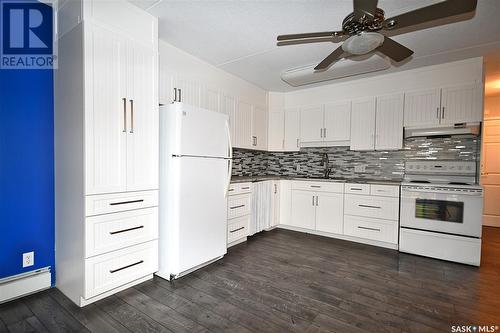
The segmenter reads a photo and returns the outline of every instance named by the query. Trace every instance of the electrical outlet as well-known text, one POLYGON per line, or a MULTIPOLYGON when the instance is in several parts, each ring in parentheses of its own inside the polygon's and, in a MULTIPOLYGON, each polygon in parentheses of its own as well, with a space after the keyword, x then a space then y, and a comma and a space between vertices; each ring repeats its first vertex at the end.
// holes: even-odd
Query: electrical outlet
POLYGON ((33 266, 34 264, 34 253, 33 251, 31 252, 23 253, 23 268, 26 267, 33 266))
POLYGON ((296 172, 299 172, 300 170, 300 164, 296 164, 296 172))
POLYGON ((354 170, 354 172, 359 173, 367 172, 366 171, 366 165, 355 165, 354 170))

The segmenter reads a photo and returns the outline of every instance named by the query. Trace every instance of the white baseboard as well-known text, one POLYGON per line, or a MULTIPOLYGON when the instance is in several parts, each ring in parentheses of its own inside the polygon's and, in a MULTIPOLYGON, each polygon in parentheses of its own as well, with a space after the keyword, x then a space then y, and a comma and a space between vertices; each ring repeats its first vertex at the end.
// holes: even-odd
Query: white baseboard
POLYGON ((278 228, 306 233, 333 238, 350 241, 360 243, 381 247, 398 250, 398 244, 389 243, 360 238, 350 236, 334 234, 325 232, 307 229, 293 226, 280 224, 278 228))
POLYGON ((22 274, 0 280, 0 303, 6 302, 11 300, 31 294, 51 287, 51 278, 50 267, 45 268, 22 274))
POLYGON ((483 225, 486 226, 496 227, 500 227, 500 216, 494 215, 483 215, 483 225))

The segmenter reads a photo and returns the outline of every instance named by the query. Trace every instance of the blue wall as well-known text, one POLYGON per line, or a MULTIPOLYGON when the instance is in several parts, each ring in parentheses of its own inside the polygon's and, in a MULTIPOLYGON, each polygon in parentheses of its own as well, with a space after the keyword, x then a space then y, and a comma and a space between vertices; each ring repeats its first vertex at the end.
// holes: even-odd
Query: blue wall
POLYGON ((52 70, 0 70, 0 278, 48 266, 54 270, 54 183, 53 74, 52 70), (22 252, 35 251, 35 266, 22 269, 22 252))

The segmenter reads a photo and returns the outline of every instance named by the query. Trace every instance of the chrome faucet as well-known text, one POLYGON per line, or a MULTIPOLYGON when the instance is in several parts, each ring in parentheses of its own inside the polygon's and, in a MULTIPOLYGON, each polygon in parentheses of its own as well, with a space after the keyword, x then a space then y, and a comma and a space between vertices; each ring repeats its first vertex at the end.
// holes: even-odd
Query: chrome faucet
POLYGON ((333 168, 329 167, 329 158, 327 153, 323 153, 320 165, 324 167, 323 173, 323 177, 325 178, 329 178, 331 171, 331 169, 333 168))

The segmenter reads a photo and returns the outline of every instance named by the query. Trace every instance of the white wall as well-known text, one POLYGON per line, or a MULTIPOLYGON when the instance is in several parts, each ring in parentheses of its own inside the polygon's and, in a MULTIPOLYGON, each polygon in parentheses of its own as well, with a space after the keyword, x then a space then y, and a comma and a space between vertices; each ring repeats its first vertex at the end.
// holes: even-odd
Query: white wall
MULTIPOLYGON (((160 62, 160 79, 169 76, 165 73, 172 75, 182 75, 184 78, 196 81, 202 84, 216 89, 226 94, 233 96, 257 106, 267 109, 267 91, 233 75, 226 72, 167 43, 160 40, 159 44, 160 62)), ((160 81, 160 89, 167 85, 160 81)), ((165 92, 160 91, 160 96, 165 96, 165 92)))
POLYGON ((465 82, 479 81, 483 81, 483 57, 478 57, 465 60, 432 66, 422 67, 417 69, 365 78, 353 81, 332 84, 285 93, 285 108, 289 107, 327 103, 341 100, 350 99, 414 90, 461 84, 465 82))

